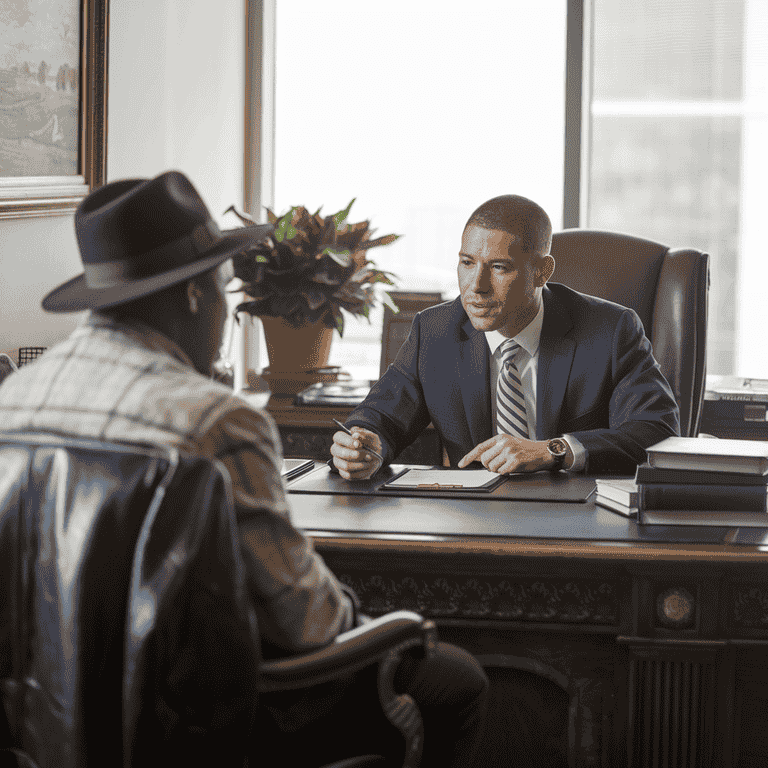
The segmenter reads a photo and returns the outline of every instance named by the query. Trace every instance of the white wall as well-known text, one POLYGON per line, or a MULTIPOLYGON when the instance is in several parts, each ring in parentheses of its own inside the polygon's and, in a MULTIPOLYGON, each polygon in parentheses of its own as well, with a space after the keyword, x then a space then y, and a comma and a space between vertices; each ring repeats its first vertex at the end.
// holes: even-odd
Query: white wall
MULTIPOLYGON (((172 167, 188 174, 221 225, 235 226, 236 221, 219 217, 230 204, 243 205, 244 42, 245 0, 112 0, 110 9, 107 179, 153 176, 172 167)), ((83 315, 51 315, 39 309, 45 293, 82 271, 71 216, 0 221, 0 350, 14 353, 19 346, 51 346, 71 332, 83 315)))

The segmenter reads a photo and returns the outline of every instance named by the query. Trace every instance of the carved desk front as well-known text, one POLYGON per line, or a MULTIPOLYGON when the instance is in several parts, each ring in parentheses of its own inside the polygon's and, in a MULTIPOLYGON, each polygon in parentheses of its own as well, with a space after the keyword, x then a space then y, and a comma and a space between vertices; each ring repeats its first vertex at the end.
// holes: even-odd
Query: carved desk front
MULTIPOLYGON (((490 671, 518 670, 548 682, 554 702, 561 691, 563 708, 553 721, 562 723, 562 743, 546 754, 548 733, 518 736, 517 748, 527 739, 531 749, 512 760, 500 733, 488 738, 482 766, 557 765, 552 755, 563 752, 563 766, 748 766, 768 764, 768 577, 768 547, 762 544, 765 529, 646 528, 590 502, 578 504, 384 497, 351 491, 348 495, 292 493, 290 499, 294 522, 308 532, 334 572, 357 591, 366 612, 373 615, 405 607, 437 619, 441 637, 471 650, 490 671)), ((505 712, 503 696, 492 714, 499 732, 510 726, 519 732, 522 713, 505 712)))

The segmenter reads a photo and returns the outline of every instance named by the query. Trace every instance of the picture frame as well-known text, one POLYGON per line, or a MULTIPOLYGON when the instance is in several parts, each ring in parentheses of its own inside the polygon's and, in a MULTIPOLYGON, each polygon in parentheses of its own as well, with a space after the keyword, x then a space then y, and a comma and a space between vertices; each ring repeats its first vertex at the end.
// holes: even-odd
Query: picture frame
MULTIPOLYGON (((52 21, 50 31, 42 24, 9 25, 0 36, 15 34, 21 43, 19 50, 30 51, 28 28, 50 32, 47 39, 56 43, 59 49, 49 55, 52 65, 41 59, 36 74, 28 61, 9 66, 13 53, 12 46, 0 72, 2 91, 6 103, 1 102, 0 143, 6 142, 4 158, 11 156, 14 170, 30 170, 48 164, 47 171, 59 164, 71 167, 76 173, 36 175, 0 175, 0 219, 22 218, 72 214, 83 197, 106 182, 108 34, 109 0, 73 0, 58 0, 62 9, 62 18, 77 12, 79 25, 77 43, 67 39, 67 51, 79 50, 78 70, 64 62, 53 72, 62 49, 60 38, 75 33, 65 24, 52 21)), ((35 41, 38 52, 44 45, 44 40, 35 41)))

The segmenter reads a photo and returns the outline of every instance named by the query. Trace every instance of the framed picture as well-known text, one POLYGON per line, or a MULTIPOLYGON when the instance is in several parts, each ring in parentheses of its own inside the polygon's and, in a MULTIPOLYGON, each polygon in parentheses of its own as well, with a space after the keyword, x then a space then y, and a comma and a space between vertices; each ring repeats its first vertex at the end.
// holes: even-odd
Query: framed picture
POLYGON ((72 213, 86 194, 106 181, 106 155, 108 0, 10 0, 3 3, 0 28, 0 218, 18 218, 72 213))

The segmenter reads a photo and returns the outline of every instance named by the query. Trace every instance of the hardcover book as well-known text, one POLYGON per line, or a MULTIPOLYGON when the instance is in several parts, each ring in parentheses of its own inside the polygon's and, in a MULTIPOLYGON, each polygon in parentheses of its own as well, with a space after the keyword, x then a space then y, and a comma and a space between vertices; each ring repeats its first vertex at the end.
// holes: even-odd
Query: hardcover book
POLYGON ((611 499, 627 507, 636 507, 638 502, 637 483, 631 478, 613 478, 607 479, 599 478, 595 480, 597 491, 597 496, 600 497, 611 499))
POLYGON ((768 475, 751 475, 734 472, 718 472, 695 469, 665 469, 653 467, 646 463, 638 466, 635 475, 635 483, 651 483, 681 485, 702 485, 706 484, 717 485, 743 485, 760 486, 764 488, 768 485, 768 475))
POLYGON ((768 441, 707 438, 689 438, 676 436, 667 438, 647 449, 647 463, 653 467, 668 469, 691 469, 761 475, 768 473, 768 441))
POLYGON ((767 499, 766 486, 712 485, 639 484, 637 505, 645 510, 663 510, 674 511, 678 510, 767 512, 767 499))
POLYGON ((644 525, 706 526, 737 528, 746 527, 768 527, 768 513, 762 512, 704 511, 686 510, 669 511, 661 510, 645 510, 639 508, 637 524, 644 525))
POLYGON ((636 518, 638 513, 638 508, 636 504, 631 505, 627 505, 608 497, 603 496, 598 492, 595 497, 595 503, 606 508, 630 518, 636 518))

